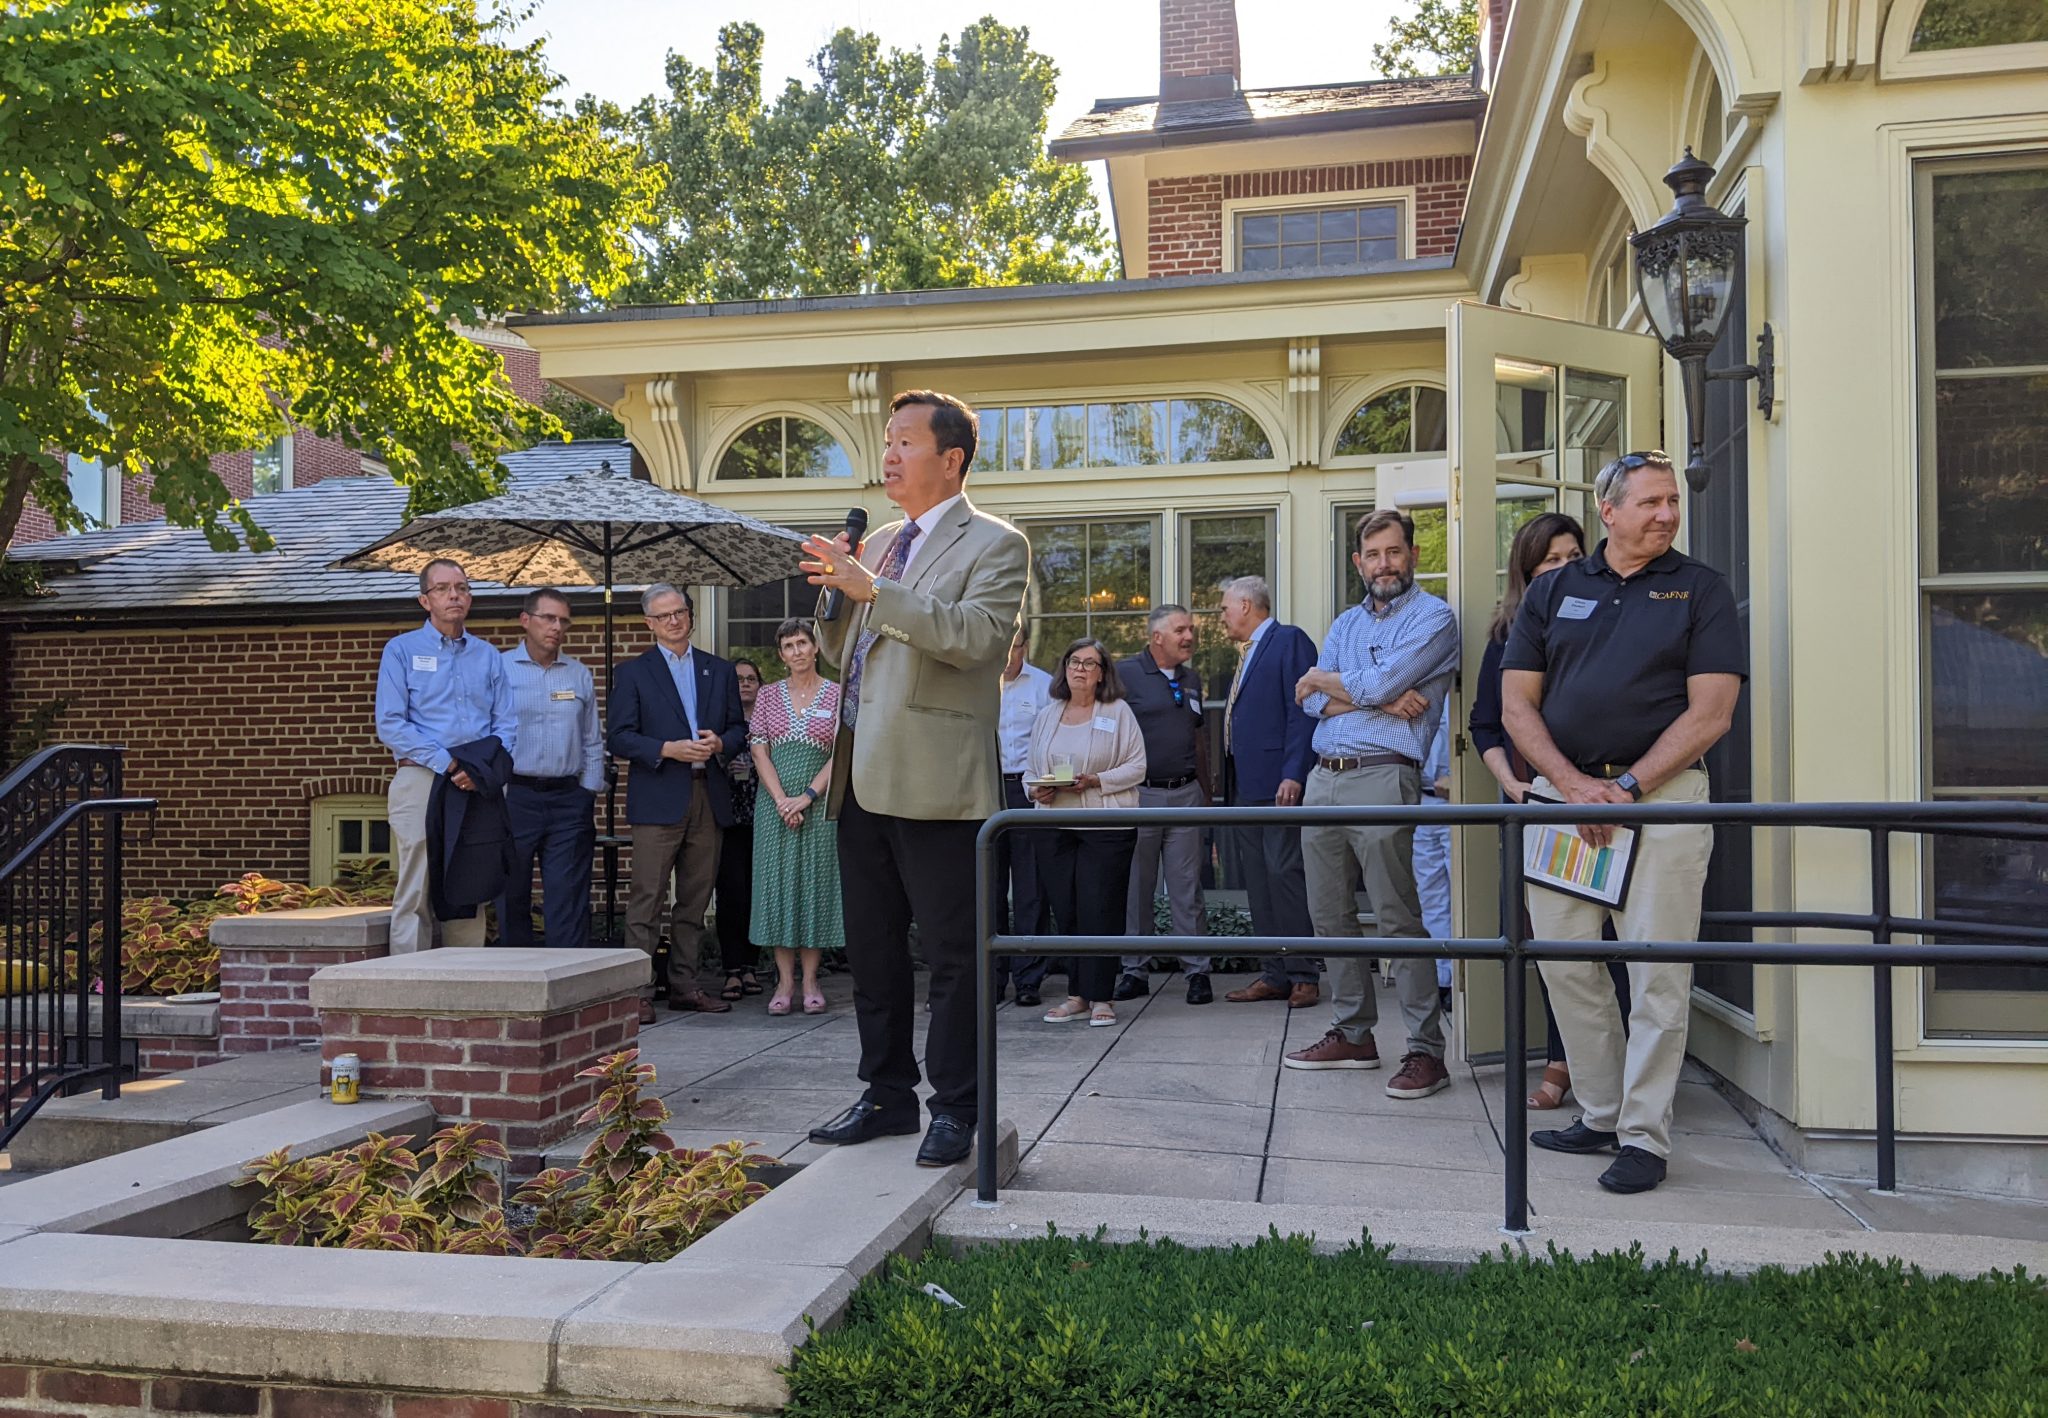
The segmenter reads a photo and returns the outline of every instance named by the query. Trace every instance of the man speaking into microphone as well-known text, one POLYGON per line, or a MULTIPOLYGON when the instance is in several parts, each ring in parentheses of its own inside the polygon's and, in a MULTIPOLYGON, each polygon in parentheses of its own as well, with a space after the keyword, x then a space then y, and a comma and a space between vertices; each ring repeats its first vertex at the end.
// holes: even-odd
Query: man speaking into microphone
POLYGON ((930 1021, 925 1050, 932 1118, 916 1160, 934 1168, 960 1162, 971 1152, 976 1110, 974 843, 980 823, 1003 804, 997 740, 1001 671, 1017 626, 1029 572, 1029 543, 1017 529, 974 508, 963 489, 978 443, 978 420, 968 405, 948 394, 916 389, 891 400, 882 464, 885 494, 904 514, 857 549, 848 535, 807 540, 805 569, 821 594, 821 651, 842 673, 841 720, 825 809, 836 822, 847 952, 854 979, 864 1096, 835 1120, 809 1133, 814 1142, 845 1145, 919 1130, 914 988, 907 936, 914 919, 929 972, 930 1021))

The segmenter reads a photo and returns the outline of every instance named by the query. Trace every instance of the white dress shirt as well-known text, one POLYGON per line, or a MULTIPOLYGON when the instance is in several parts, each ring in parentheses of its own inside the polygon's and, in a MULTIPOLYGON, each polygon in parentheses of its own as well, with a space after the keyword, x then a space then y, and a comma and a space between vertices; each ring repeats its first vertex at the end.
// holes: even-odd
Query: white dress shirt
POLYGON ((919 534, 910 544, 900 579, 907 583, 911 568, 943 518, 965 494, 956 494, 929 509, 923 514, 913 519, 919 528, 919 534))
POLYGON ((1009 774, 1027 772, 1031 732, 1038 715, 1050 701, 1051 674, 1026 662, 1015 679, 1003 681, 998 733, 1002 773, 1009 774))

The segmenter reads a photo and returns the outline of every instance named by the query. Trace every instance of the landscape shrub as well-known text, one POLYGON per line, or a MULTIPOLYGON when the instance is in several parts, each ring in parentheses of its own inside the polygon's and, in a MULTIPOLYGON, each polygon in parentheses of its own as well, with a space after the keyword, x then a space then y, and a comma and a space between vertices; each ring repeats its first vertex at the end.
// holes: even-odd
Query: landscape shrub
POLYGON ((1052 1234, 1028 1242, 895 1263, 859 1287, 840 1330, 811 1337, 792 1360, 788 1418, 920 1418, 941 1413, 993 1418, 1383 1418, 1769 1415, 1773 1418, 1952 1415, 1956 1418, 2011 1418, 2048 1413, 2048 1287, 2022 1270, 1962 1280, 1864 1258, 1836 1256, 1810 1269, 1728 1277, 1673 1256, 1647 1265, 1639 1248, 1618 1254, 1489 1259, 1458 1275, 1395 1264, 1368 1240, 1337 1255, 1316 1255, 1307 1239, 1273 1237, 1236 1250, 1190 1250, 1168 1242, 1122 1246, 1052 1234))
POLYGON ((475 1123, 444 1127, 417 1153, 402 1140, 377 1133, 341 1152, 293 1160, 284 1149, 246 1163, 238 1185, 264 1188, 248 1219, 256 1240, 281 1245, 573 1259, 664 1261, 769 1190, 746 1176, 745 1168, 772 1162, 736 1140, 703 1150, 677 1149, 661 1127, 671 1115, 663 1103, 642 1094, 657 1072, 629 1049, 606 1057, 577 1076, 601 1079, 599 1094, 577 1125, 603 1125, 573 1169, 551 1169, 532 1178, 506 1203, 494 1164, 507 1160, 507 1149, 475 1123))

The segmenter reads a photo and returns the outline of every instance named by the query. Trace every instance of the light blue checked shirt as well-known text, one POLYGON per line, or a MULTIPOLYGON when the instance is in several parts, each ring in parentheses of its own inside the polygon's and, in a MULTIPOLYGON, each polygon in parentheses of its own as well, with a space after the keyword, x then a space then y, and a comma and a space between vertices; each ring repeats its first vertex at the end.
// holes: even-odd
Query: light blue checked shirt
POLYGON ((509 754, 516 754, 516 719, 500 652, 471 633, 454 640, 445 639, 430 622, 393 638, 382 651, 375 700, 377 735, 398 761, 410 760, 440 775, 450 769, 450 748, 495 735, 509 754))
POLYGON ((1459 645, 1454 613, 1445 601, 1416 586, 1381 609, 1370 598, 1340 614, 1325 638, 1317 668, 1337 672, 1356 711, 1323 717, 1330 696, 1319 691, 1308 696, 1301 707, 1318 721, 1312 744, 1320 757, 1345 757, 1386 752, 1399 753, 1421 764, 1428 755, 1458 663, 1459 645), (1377 708, 1413 688, 1430 703, 1427 712, 1407 721, 1377 708))
POLYGON ((583 788, 593 793, 603 786, 603 742, 599 727, 592 671, 575 658, 560 654, 548 667, 534 661, 524 640, 504 654, 504 671, 511 688, 517 724, 518 748, 513 760, 516 773, 536 777, 576 777, 583 788))
POLYGON ((696 679, 693 663, 694 646, 687 646, 681 656, 661 646, 660 652, 677 690, 685 712, 688 725, 693 733, 702 727, 699 711, 696 679))

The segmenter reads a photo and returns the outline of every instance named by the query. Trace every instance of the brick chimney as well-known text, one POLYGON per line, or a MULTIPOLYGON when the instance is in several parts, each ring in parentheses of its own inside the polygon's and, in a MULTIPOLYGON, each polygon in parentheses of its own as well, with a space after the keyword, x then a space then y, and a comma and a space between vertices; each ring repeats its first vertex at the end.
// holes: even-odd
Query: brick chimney
POLYGON ((1168 100, 1229 96, 1237 92, 1242 75, 1234 0, 1160 0, 1160 98, 1168 100))
POLYGON ((1500 52, 1514 0, 1482 0, 1482 8, 1479 53, 1479 73, 1476 77, 1481 87, 1490 92, 1494 86, 1498 75, 1500 52))

